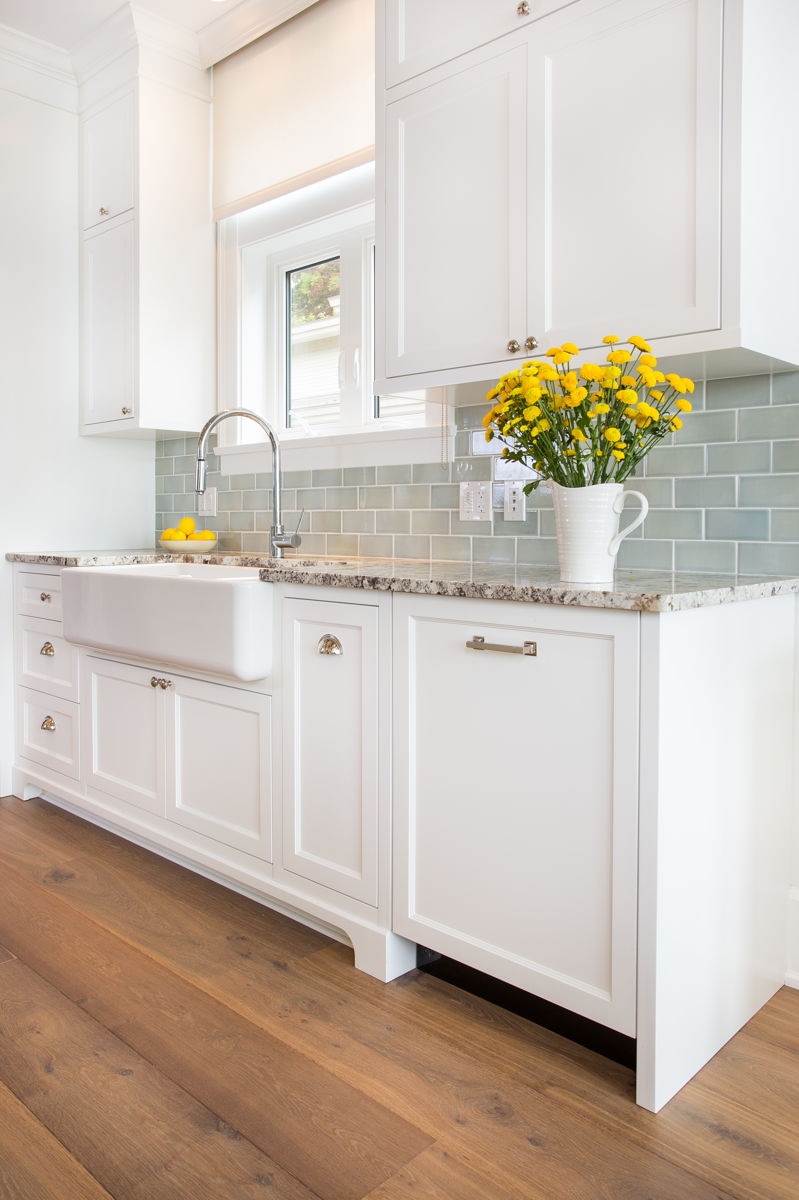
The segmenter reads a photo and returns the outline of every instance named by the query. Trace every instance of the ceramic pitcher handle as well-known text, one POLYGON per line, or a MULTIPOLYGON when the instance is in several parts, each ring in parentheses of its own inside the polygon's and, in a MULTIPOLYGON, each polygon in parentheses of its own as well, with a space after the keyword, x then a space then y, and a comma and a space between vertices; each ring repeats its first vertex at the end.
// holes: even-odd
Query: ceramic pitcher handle
POLYGON ((635 529, 642 524, 648 512, 648 500, 641 492, 630 490, 624 490, 616 499, 614 503, 614 510, 621 514, 627 498, 636 498, 640 503, 640 511, 634 520, 626 526, 614 537, 609 546, 608 551, 610 555, 615 556, 623 539, 635 529))

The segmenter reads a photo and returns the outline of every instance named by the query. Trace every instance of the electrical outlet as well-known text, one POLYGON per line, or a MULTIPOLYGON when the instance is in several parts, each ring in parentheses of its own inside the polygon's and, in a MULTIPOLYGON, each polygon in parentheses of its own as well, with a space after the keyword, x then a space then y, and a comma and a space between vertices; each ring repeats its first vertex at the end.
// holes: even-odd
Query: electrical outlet
POLYGON ((525 485, 519 480, 506 482, 504 486, 504 518, 506 522, 524 521, 526 517, 526 497, 523 489, 525 485))
POLYGON ((217 516, 217 491, 216 487, 207 487, 205 491, 197 496, 197 515, 202 516, 217 516))
POLYGON ((462 521, 490 521, 492 516, 491 510, 492 504, 492 486, 489 480, 482 482, 462 482, 459 486, 459 516, 462 521))

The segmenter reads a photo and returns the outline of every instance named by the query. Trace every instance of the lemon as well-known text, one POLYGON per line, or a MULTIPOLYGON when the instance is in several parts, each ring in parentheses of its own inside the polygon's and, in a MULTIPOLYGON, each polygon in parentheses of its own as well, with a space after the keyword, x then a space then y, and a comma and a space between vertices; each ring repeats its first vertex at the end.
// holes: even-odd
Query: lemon
POLYGON ((189 517, 185 517, 180 520, 177 529, 187 537, 195 531, 195 522, 193 518, 189 517))
POLYGON ((187 540, 187 534, 179 529, 174 531, 171 540, 187 540))
POLYGON ((175 538, 177 531, 171 527, 164 530, 161 535, 161 540, 172 540, 175 538))
POLYGON ((203 532, 195 531, 187 534, 187 540, 202 540, 203 536, 203 532))
POLYGON ((212 530, 206 529, 199 533, 199 538, 206 540, 215 540, 216 535, 212 530))

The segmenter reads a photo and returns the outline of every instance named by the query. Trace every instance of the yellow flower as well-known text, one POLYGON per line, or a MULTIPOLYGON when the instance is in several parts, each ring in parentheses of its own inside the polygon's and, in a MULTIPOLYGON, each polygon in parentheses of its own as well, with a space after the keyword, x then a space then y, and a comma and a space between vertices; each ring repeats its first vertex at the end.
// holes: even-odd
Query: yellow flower
POLYGON ((597 414, 604 415, 610 411, 610 407, 607 403, 603 402, 599 402, 594 406, 597 414))
POLYGON ((652 389, 650 392, 650 398, 654 399, 658 401, 663 400, 663 394, 660 390, 652 389))
POLYGON ((604 432, 605 439, 612 443, 618 442, 621 438, 621 433, 616 427, 609 427, 604 432))
POLYGON ((576 456, 577 452, 574 447, 568 447, 565 451, 565 455, 571 457, 576 456))
POLYGON ((683 423, 681 419, 677 416, 673 416, 670 423, 670 428, 675 432, 682 428, 683 423))
POLYGON ((557 365, 562 365, 570 361, 571 355, 567 352, 563 350, 558 350, 553 356, 553 363, 557 365))
POLYGON ((491 428, 487 428, 485 432, 485 438, 486 442, 490 442, 494 437, 494 432, 491 428))
POLYGON ((675 401, 675 407, 684 412, 692 412, 692 403, 686 399, 681 397, 675 401))
POLYGON ((631 360, 632 356, 629 351, 622 349, 610 351, 607 356, 607 361, 613 364, 625 363, 631 360))
POLYGON ((645 366, 652 368, 657 367, 657 359, 654 355, 646 353, 648 354, 642 354, 639 360, 639 363, 645 366))
POLYGON ((585 433, 578 427, 574 427, 571 432, 571 437, 576 441, 581 442, 587 440, 585 433))
POLYGON ((621 382, 624 387, 629 387, 633 388, 637 387, 638 382, 633 376, 627 375, 622 375, 621 382))
POLYGON ((575 355, 579 353, 579 349, 574 343, 568 342, 564 342, 561 349, 571 355, 575 355))
POLYGON ((625 455, 623 451, 617 448, 613 448, 612 453, 613 457, 618 461, 622 461, 624 459, 625 455))
POLYGON ((638 399, 637 391, 633 388, 624 388, 617 391, 617 399, 624 404, 635 404, 638 399))
POLYGON ((638 336, 632 336, 628 339, 630 344, 641 351, 649 353, 651 348, 644 339, 638 336))
POLYGON ((584 363, 580 370, 581 377, 587 382, 597 382, 601 377, 603 368, 593 363, 584 363))
POLYGON ((509 454, 509 449, 506 445, 502 450, 501 454, 501 458, 507 458, 509 454))
POLYGON ((539 378, 548 382, 554 382, 558 380, 558 373, 554 367, 549 364, 541 363, 539 371, 539 378))
POLYGON ((533 421, 541 415, 541 409, 536 405, 532 405, 532 406, 525 408, 523 414, 524 418, 529 421, 533 421))
POLYGON ((551 358, 555 358, 553 357, 561 351, 561 347, 552 347, 546 351, 546 357, 551 358))
POLYGON ((566 391, 573 391, 577 386, 577 375, 575 371, 570 371, 562 376, 561 385, 566 391))
POLYGON ((614 335, 606 335, 602 340, 604 344, 614 344, 620 340, 618 336, 614 335))

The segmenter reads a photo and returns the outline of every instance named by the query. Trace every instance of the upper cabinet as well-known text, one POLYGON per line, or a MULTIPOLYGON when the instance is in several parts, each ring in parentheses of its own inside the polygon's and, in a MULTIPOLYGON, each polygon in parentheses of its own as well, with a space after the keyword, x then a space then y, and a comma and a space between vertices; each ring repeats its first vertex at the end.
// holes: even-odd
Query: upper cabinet
POLYGON ((378 185, 381 255, 377 295, 377 388, 415 388, 491 378, 567 339, 593 355, 607 333, 645 336, 662 360, 696 377, 782 369, 799 364, 799 299, 777 271, 793 221, 790 211, 799 169, 790 156, 770 156, 761 132, 778 137, 796 106, 799 89, 786 59, 799 34, 799 9, 788 0, 591 0, 518 6, 514 3, 425 5, 419 0, 384 0, 378 54, 386 75, 378 89, 378 185))
POLYGON ((132 209, 135 203, 136 181, 135 174, 136 148, 135 98, 131 91, 102 104, 81 122, 81 197, 82 227, 87 230, 132 209))
MULTIPOLYGON (((216 407, 215 331, 215 237, 210 204, 210 82, 208 73, 188 64, 186 56, 138 46, 122 55, 90 55, 84 78, 79 65, 81 117, 81 208, 83 231, 81 267, 81 432, 91 434, 151 436, 155 430, 197 431, 216 407)), ((113 25, 104 36, 136 43, 135 30, 113 25)))
POLYGON ((385 0, 385 84, 390 87, 529 23, 570 4, 576 0, 434 0, 385 0))

